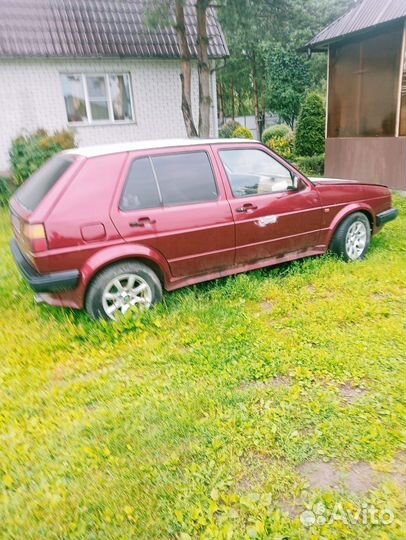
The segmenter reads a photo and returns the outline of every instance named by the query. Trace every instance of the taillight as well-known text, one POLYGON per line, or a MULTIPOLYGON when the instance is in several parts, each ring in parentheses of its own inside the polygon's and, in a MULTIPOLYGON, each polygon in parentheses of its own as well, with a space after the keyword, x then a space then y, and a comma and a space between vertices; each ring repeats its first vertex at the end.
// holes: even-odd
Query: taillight
POLYGON ((23 228, 23 234, 26 239, 29 243, 32 252, 39 252, 48 249, 45 228, 43 224, 25 224, 23 228))

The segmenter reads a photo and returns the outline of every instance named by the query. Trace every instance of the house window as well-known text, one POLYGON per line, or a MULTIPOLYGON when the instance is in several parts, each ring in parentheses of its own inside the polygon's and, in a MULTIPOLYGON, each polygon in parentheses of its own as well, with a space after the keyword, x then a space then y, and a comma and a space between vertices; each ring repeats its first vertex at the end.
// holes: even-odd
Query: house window
POLYGON ((402 39, 402 28, 398 24, 390 31, 340 45, 331 46, 330 53, 328 126, 328 137, 359 137, 382 136, 396 136, 396 116, 398 101, 400 55, 402 39))
POLYGON ((126 122, 134 120, 131 90, 131 86, 129 74, 61 74, 63 91, 68 121, 72 123, 86 123, 126 122))

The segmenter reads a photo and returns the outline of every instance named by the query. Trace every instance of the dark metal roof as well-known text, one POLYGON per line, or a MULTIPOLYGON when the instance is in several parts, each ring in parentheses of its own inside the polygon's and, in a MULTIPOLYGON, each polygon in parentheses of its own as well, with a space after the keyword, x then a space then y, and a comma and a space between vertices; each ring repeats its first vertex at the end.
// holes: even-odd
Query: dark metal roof
POLYGON ((406 17, 406 0, 361 0, 349 11, 329 25, 318 34, 307 44, 305 48, 316 48, 321 47, 332 41, 336 41, 355 33, 376 27, 378 25, 406 17))
MULTIPOLYGON (((146 0, 0 0, 0 57, 103 57, 174 58, 179 57, 176 32, 171 26, 152 29, 147 27, 145 23, 146 10, 151 3, 146 0)), ((221 58, 229 55, 225 39, 213 8, 209 8, 208 17, 209 52, 210 58, 221 58)), ((196 58, 196 18, 194 0, 186 0, 185 15, 189 45, 192 55, 196 58)))

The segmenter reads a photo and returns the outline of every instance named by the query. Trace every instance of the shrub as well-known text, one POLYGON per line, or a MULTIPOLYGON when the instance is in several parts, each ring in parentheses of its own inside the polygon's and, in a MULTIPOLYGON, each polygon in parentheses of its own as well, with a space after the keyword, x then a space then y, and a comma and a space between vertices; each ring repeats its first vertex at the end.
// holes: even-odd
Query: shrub
POLYGON ((276 152, 281 156, 286 159, 291 159, 293 155, 294 147, 294 137, 292 133, 288 133, 287 135, 283 136, 277 136, 269 139, 266 145, 271 149, 276 152))
POLYGON ((235 129, 241 126, 241 124, 234 120, 230 120, 224 124, 219 130, 219 137, 222 138, 231 138, 235 129))
POLYGON ((299 116, 296 134, 295 151, 298 156, 319 156, 324 152, 325 144, 325 107, 322 99, 317 93, 313 92, 308 94, 304 102, 301 110, 299 116))
POLYGON ((253 139, 253 136, 251 130, 245 127, 241 126, 239 126, 233 131, 232 136, 233 138, 252 139, 253 139))
POLYGON ((324 174, 324 165, 325 157, 324 153, 319 155, 311 156, 297 156, 294 158, 294 162, 297 168, 302 172, 307 175, 314 175, 319 176, 324 174))
POLYGON ((262 136, 262 142, 267 145, 268 145, 269 140, 273 138, 280 137, 284 137, 292 133, 290 129, 287 125, 283 124, 278 124, 273 126, 272 126, 264 130, 262 136))
POLYGON ((13 140, 9 154, 11 162, 11 171, 17 185, 21 184, 47 160, 53 155, 65 149, 71 148, 75 146, 74 135, 72 131, 68 130, 57 131, 51 135, 44 130, 40 129, 29 135, 20 136, 13 140))
POLYGON ((13 189, 9 178, 2 176, 0 176, 0 207, 8 205, 8 201, 11 196, 13 189))

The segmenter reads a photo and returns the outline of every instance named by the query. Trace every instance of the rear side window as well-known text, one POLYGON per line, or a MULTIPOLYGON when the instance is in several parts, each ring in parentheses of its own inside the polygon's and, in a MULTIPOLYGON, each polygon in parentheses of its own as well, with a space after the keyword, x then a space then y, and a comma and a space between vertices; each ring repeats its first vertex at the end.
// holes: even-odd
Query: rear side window
POLYGON ((73 159, 65 156, 58 155, 49 160, 28 179, 24 183, 18 190, 16 194, 16 198, 23 207, 30 211, 36 210, 36 208, 46 195, 73 163, 73 159))
POLYGON ((129 171, 120 204, 120 209, 126 211, 194 203, 212 201, 217 199, 218 195, 216 183, 208 156, 205 152, 195 152, 191 153, 173 154, 148 158, 140 158, 133 161, 129 171))
POLYGON ((152 166, 149 158, 141 158, 133 161, 128 174, 124 191, 120 204, 120 209, 124 211, 143 209, 158 207, 161 205, 160 197, 152 166))
POLYGON ((216 200, 218 197, 217 188, 210 162, 208 156, 205 152, 194 152, 190 153, 172 154, 163 156, 153 157, 152 161, 164 205, 186 204, 216 200))

